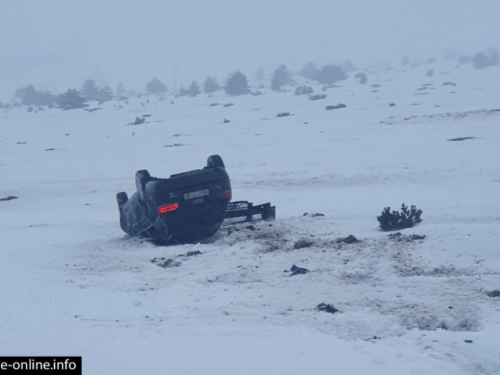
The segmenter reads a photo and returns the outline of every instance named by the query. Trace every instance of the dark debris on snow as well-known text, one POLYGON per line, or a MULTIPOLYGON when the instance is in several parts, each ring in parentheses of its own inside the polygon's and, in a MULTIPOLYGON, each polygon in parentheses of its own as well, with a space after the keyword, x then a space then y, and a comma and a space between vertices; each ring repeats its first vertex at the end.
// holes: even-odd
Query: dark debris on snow
POLYGON ((335 241, 338 243, 352 244, 355 243, 360 242, 355 236, 351 235, 348 236, 344 238, 340 238, 335 241))
POLYGON ((329 304, 321 303, 315 308, 319 311, 321 311, 333 314, 339 311, 339 310, 334 307, 333 305, 329 304))
POLYGON ((160 267, 165 268, 177 267, 180 266, 180 262, 174 261, 173 259, 169 258, 167 259, 162 257, 160 258, 159 258, 156 257, 151 260, 151 263, 155 264, 160 267))

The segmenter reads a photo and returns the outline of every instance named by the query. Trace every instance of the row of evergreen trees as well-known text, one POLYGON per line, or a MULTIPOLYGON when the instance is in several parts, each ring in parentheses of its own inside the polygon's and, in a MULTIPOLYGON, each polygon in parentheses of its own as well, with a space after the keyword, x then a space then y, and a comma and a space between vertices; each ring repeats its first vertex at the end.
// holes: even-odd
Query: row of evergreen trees
MULTIPOLYGON (((351 63, 343 66, 333 65, 326 65, 319 69, 310 61, 301 69, 299 73, 304 78, 316 81, 321 84, 330 85, 334 83, 348 78, 346 68, 354 69, 351 63)), ((207 77, 203 85, 203 93, 211 93, 223 89, 229 95, 244 95, 250 93, 249 83, 247 78, 243 73, 236 71, 227 80, 225 86, 220 86, 216 80, 212 77, 207 77)), ((270 86, 273 91, 281 91, 284 86, 295 85, 295 80, 292 74, 283 63, 273 73, 270 86)), ((167 92, 167 86, 157 78, 153 78, 146 86, 148 94, 163 94, 167 92)), ((194 80, 188 88, 181 87, 176 94, 181 97, 186 96, 195 97, 201 93, 201 88, 197 82, 194 80)), ((261 68, 257 74, 257 80, 265 80, 265 74, 261 68)))
MULTIPOLYGON (((155 77, 146 84, 146 89, 148 94, 156 95, 160 95, 168 92, 167 86, 157 78, 155 77)), ((195 97, 201 93, 201 89, 197 81, 193 81, 190 86, 186 89, 183 87, 180 88, 177 94, 179 96, 190 96, 195 97)), ((203 85, 203 93, 212 93, 216 91, 221 89, 215 78, 208 76, 203 85)))
MULTIPOLYGON (((54 95, 46 90, 37 91, 32 84, 16 90, 15 96, 21 100, 22 104, 30 106, 57 106, 64 109, 81 108, 86 106, 86 102, 95 101, 102 103, 112 100, 114 96, 112 90, 108 86, 98 87, 94 80, 88 79, 83 83, 81 90, 69 89, 64 94, 54 95)), ((202 92, 209 94, 224 89, 227 95, 243 95, 251 93, 247 77, 238 70, 230 75, 226 82, 225 86, 221 86, 215 78, 208 76, 205 80, 202 87, 194 80, 188 88, 181 87, 175 95, 184 96, 196 97, 202 92)), ((330 85, 348 77, 343 67, 335 65, 326 65, 319 69, 310 61, 299 71, 299 75, 307 79, 316 81, 323 84, 330 85)), ((281 64, 273 73, 270 79, 270 86, 273 91, 281 91, 286 86, 295 85, 296 81, 286 65, 281 64)), ((160 95, 168 92, 167 86, 157 78, 153 78, 146 85, 147 94, 160 95)), ((125 95, 124 85, 120 83, 115 96, 121 97, 125 95)), ((260 68, 255 79, 265 80, 265 72, 260 68)))
POLYGON ((86 101, 97 101, 101 103, 109 101, 113 99, 113 91, 107 86, 102 87, 100 88, 96 85, 94 80, 89 79, 84 82, 82 86, 81 93, 83 97, 86 101))
POLYGON ((93 80, 86 80, 83 84, 81 90, 69 89, 64 93, 57 95, 55 95, 46 90, 38 90, 32 85, 17 89, 14 96, 21 100, 22 105, 33 106, 46 106, 51 107, 56 106, 63 109, 82 108, 86 107, 86 102, 91 101, 95 101, 102 103, 112 100, 114 96, 112 90, 106 86, 98 88, 93 80))
POLYGON ((22 88, 17 89, 15 93, 15 97, 19 98, 22 104, 30 106, 49 106, 53 105, 56 99, 56 96, 45 90, 41 91, 36 90, 33 85, 29 85, 22 88))

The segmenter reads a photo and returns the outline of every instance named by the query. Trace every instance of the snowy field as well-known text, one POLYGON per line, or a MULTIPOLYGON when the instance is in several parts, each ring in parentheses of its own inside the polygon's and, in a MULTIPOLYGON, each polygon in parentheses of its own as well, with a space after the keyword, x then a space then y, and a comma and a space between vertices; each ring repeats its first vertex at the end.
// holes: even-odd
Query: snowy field
POLYGON ((326 91, 327 99, 311 101, 292 92, 274 93, 264 88, 262 96, 227 97, 223 95, 159 99, 145 96, 101 105, 98 111, 48 109, 37 113, 21 107, 0 111, 0 198, 15 196, 19 199, 0 202, 0 354, 5 355, 83 355, 83 374, 253 374, 500 375, 500 300, 486 294, 500 288, 500 67, 478 70, 448 62, 434 64, 435 76, 426 77, 427 66, 367 69, 368 84, 362 85, 353 77, 326 91), (158 177, 203 167, 210 154, 221 154, 233 185, 233 199, 277 205, 277 221, 255 224, 255 231, 244 227, 222 229, 215 237, 200 244, 164 247, 126 237, 119 227, 115 194, 120 191, 134 192, 134 171, 145 168, 158 177), (425 235, 424 241, 397 241, 378 229, 377 217, 386 205, 398 210, 403 202, 423 209, 423 223, 401 233, 425 235), (172 258, 178 267, 161 268, 150 261, 155 257, 172 258), (339 311, 333 315, 316 309, 319 303, 333 304, 339 311), (289 276, 292 264, 311 270, 308 274, 289 276), (361 242, 341 245, 337 240, 352 234, 361 242), (148 113, 146 124, 131 127, 127 124, 148 113), (311 246, 294 250, 295 242, 306 238, 311 246), (345 103, 347 108, 326 111, 324 106, 345 103), (277 118, 278 112, 290 112, 292 116, 277 118), (476 137, 462 141, 447 141, 458 137, 476 137), (323 213, 315 218, 304 213, 323 213), (196 250, 200 255, 184 256, 196 250))

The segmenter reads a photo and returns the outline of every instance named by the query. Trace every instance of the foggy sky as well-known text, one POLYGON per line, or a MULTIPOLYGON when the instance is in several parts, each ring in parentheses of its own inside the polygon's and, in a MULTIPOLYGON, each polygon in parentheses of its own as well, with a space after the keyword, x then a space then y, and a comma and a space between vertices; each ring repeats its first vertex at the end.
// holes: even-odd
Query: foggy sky
POLYGON ((113 89, 120 80, 129 88, 143 89, 145 82, 156 75, 172 89, 177 75, 177 86, 186 85, 193 79, 201 81, 210 73, 223 82, 230 72, 239 69, 251 79, 261 65, 269 72, 282 62, 296 70, 309 60, 321 65, 350 59, 360 66, 379 61, 398 61, 404 56, 414 59, 440 58, 446 48, 455 48, 468 55, 500 44, 500 0, 343 0, 56 0, 0 0, 0 97, 11 96, 15 88, 32 82, 38 88, 63 91, 70 87, 79 87, 85 78, 93 78, 100 84, 109 84, 113 89))

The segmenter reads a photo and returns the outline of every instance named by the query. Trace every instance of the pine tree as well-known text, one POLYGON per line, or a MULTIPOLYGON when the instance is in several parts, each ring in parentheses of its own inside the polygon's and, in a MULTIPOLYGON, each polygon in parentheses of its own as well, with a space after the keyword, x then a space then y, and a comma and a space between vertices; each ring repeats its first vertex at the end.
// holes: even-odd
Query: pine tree
POLYGON ((38 92, 37 105, 44 106, 51 106, 55 103, 56 97, 48 91, 44 90, 38 92))
POLYGON ((216 80, 213 78, 209 76, 205 79, 203 90, 206 93, 211 93, 216 91, 220 89, 220 88, 216 80))
POLYGON ((352 61, 348 60, 346 60, 340 65, 341 69, 345 71, 346 72, 351 72, 356 70, 356 66, 355 65, 352 61))
POLYGON ((344 80, 348 78, 347 74, 338 66, 334 65, 325 65, 320 70, 316 79, 320 83, 330 85, 341 80, 344 80))
POLYGON ((273 76, 271 80, 271 89, 274 91, 281 91, 281 87, 285 85, 293 84, 294 82, 292 75, 284 64, 282 64, 274 71, 273 76))
POLYGON ((126 95, 126 91, 124 86, 122 82, 119 82, 116 91, 116 96, 118 97, 122 97, 126 95))
POLYGON ((15 93, 15 96, 20 99, 22 104, 25 105, 36 105, 36 98, 38 93, 37 92, 33 85, 29 85, 25 87, 17 89, 15 93))
POLYGON ((156 77, 149 81, 146 85, 147 93, 156 95, 166 93, 167 89, 166 85, 157 78, 156 77))
POLYGON ((99 100, 99 92, 94 80, 88 79, 83 83, 82 87, 82 91, 81 92, 84 98, 88 101, 99 100))
POLYGON ((367 82, 367 77, 365 73, 360 72, 356 74, 355 74, 354 78, 359 79, 359 83, 364 84, 368 83, 367 82))
POLYGON ((258 81, 264 81, 266 78, 266 74, 264 68, 263 69, 262 67, 258 69, 255 74, 255 80, 258 81))
POLYGON ((64 110, 68 110, 72 109, 83 108, 87 106, 85 103, 85 98, 81 95, 79 91, 75 89, 68 89, 66 93, 59 95, 56 100, 58 107, 64 110))
POLYGON ((315 64, 311 62, 306 63, 303 68, 299 71, 299 75, 300 75, 305 78, 313 80, 316 80, 318 76, 319 72, 319 71, 315 64))
POLYGON ((43 106, 50 106, 54 103, 55 97, 48 91, 37 91, 33 85, 29 85, 25 87, 17 90, 14 95, 20 99, 22 104, 32 106, 32 105, 43 106))
POLYGON ((237 71, 232 74, 229 78, 226 83, 225 90, 226 94, 231 95, 243 95, 248 94, 250 90, 249 91, 248 81, 246 77, 243 73, 237 71))
POLYGON ((188 95, 192 97, 195 97, 200 94, 200 90, 199 86, 196 81, 193 81, 187 91, 188 95))
POLYGON ((410 209, 403 203, 401 208, 401 212, 397 211, 392 211, 391 213, 390 207, 385 207, 380 216, 377 216, 377 220, 379 221, 379 226, 382 231, 393 231, 413 227, 413 226, 422 222, 421 216, 424 211, 417 209, 415 205, 412 205, 410 209))
POLYGON ((485 68, 491 66, 495 66, 499 64, 500 58, 498 51, 494 49, 490 49, 487 53, 481 53, 483 52, 476 53, 476 54, 473 59, 473 67, 476 69, 480 69, 485 68))
POLYGON ((100 88, 98 92, 98 99, 99 103, 105 103, 103 102, 111 101, 113 98, 113 93, 111 89, 107 86, 100 88))

